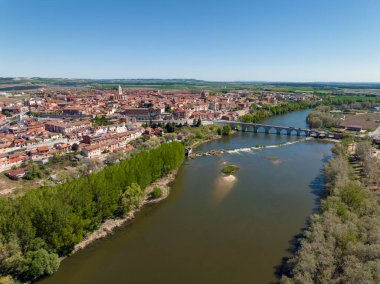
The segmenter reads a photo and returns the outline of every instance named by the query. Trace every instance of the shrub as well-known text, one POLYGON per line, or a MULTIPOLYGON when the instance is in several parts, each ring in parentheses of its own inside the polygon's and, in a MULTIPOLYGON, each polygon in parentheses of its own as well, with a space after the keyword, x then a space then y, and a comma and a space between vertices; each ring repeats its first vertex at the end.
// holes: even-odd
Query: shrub
POLYGON ((231 129, 230 125, 225 125, 224 127, 223 125, 222 131, 222 135, 224 136, 228 136, 230 134, 231 130, 231 129))
POLYGON ((222 171, 223 173, 229 175, 234 173, 240 168, 234 165, 228 165, 226 166, 222 169, 222 171))
POLYGON ((162 196, 162 192, 161 188, 157 187, 155 187, 152 192, 151 194, 152 198, 157 199, 161 197, 162 196))

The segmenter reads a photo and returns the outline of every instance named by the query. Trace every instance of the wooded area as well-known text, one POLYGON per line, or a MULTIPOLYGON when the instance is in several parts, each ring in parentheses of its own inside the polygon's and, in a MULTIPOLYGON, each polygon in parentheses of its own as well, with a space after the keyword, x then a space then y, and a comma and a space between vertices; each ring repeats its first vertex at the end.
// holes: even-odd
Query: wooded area
POLYGON ((171 171, 177 169, 183 161, 185 154, 184 146, 178 142, 164 144, 153 150, 141 152, 130 158, 119 163, 108 167, 102 171, 55 187, 32 189, 22 196, 12 199, 0 198, 0 276, 10 275, 16 279, 23 281, 32 280, 40 276, 53 273, 58 268, 61 256, 68 255, 77 243, 81 241, 87 233, 96 230, 105 219, 122 216, 138 206, 143 190, 154 181, 166 175, 171 171))
POLYGON ((307 118, 307 121, 311 128, 327 128, 339 126, 340 121, 336 118, 330 113, 331 109, 331 107, 327 106, 318 106, 317 108, 313 109, 310 113, 307 118))
MULTIPOLYGON (((284 275, 281 280, 282 283, 380 283, 380 191, 369 190, 360 182, 360 178, 353 170, 349 162, 352 157, 348 152, 347 145, 336 145, 333 150, 335 155, 325 167, 325 172, 327 196, 321 203, 321 212, 311 217, 307 230, 303 233, 303 237, 296 242, 296 254, 288 260, 284 275)), ((368 155, 368 145, 360 144, 368 142, 359 142, 357 156, 361 157, 368 155)), ((362 181, 367 182, 368 177, 361 176, 362 181)))
POLYGON ((250 113, 242 116, 239 120, 243 122, 250 123, 257 123, 262 121, 267 118, 274 116, 283 114, 294 111, 311 108, 319 104, 319 102, 315 101, 302 101, 298 102, 286 102, 275 106, 271 105, 265 105, 260 108, 255 104, 252 104, 251 108, 250 113))

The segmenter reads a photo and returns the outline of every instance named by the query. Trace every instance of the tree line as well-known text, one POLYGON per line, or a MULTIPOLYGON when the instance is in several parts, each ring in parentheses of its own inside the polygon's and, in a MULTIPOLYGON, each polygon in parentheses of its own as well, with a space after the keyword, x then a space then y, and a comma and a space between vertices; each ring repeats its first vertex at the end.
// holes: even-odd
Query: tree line
POLYGON ((339 96, 331 96, 323 97, 323 104, 326 105, 331 105, 338 109, 344 110, 351 109, 368 109, 379 105, 380 101, 380 97, 374 97, 352 96, 341 96, 337 95, 339 96))
POLYGON ((242 122, 251 123, 258 123, 264 120, 273 116, 279 115, 294 111, 311 108, 319 104, 319 102, 315 101, 301 101, 299 102, 285 102, 278 105, 274 105, 266 104, 261 107, 261 108, 255 104, 252 104, 250 111, 250 113, 242 116, 238 119, 242 122))
POLYGON ((366 140, 357 143, 355 150, 355 158, 359 163, 359 167, 360 173, 362 177, 362 181, 366 186, 371 188, 378 189, 380 185, 380 160, 372 155, 372 146, 370 141, 366 140))
POLYGON ((312 111, 310 113, 307 117, 307 122, 310 126, 312 128, 329 128, 338 126, 340 122, 339 119, 336 118, 330 113, 331 107, 327 106, 319 106, 312 111))
POLYGON ((73 250, 74 246, 82 240, 86 234, 97 229, 105 219, 119 217, 136 208, 141 201, 146 187, 154 181, 166 175, 171 171, 177 169, 184 159, 184 146, 178 142, 172 142, 160 146, 152 150, 139 153, 126 160, 108 167, 102 171, 53 187, 32 189, 22 196, 12 199, 0 198, 0 282, 6 280, 10 275, 15 279, 22 281, 29 281, 46 274, 51 274, 58 269, 61 256, 67 255, 73 250))
POLYGON ((320 212, 312 216, 309 222, 308 228, 297 242, 295 255, 288 260, 280 283, 380 283, 380 196, 378 191, 369 190, 361 183, 350 162, 351 156, 348 151, 344 141, 341 145, 336 145, 332 151, 336 154, 325 167, 326 197, 322 202, 320 212))

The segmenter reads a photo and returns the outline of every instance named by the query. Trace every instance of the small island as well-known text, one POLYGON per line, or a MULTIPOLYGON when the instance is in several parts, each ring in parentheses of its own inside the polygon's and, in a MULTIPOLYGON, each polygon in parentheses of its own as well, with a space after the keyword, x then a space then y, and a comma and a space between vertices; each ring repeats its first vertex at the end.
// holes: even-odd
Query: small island
POLYGON ((277 157, 269 156, 264 157, 268 160, 275 162, 273 161, 278 161, 281 160, 277 157))
POLYGON ((282 163, 282 162, 278 157, 270 156, 266 156, 265 158, 273 163, 274 165, 278 165, 282 163))
POLYGON ((229 175, 234 174, 238 169, 239 171, 239 167, 238 167, 234 165, 229 165, 225 166, 222 170, 223 173, 227 175, 229 175))

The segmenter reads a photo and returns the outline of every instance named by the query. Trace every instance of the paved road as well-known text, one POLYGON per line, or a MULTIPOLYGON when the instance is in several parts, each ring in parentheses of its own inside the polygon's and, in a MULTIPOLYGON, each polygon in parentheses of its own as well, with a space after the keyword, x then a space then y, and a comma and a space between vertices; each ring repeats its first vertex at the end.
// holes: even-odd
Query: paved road
POLYGON ((79 140, 70 140, 70 141, 66 138, 56 140, 47 142, 31 145, 29 145, 25 147, 14 147, 10 148, 0 149, 0 153, 8 153, 13 151, 22 149, 23 150, 29 150, 33 149, 37 147, 44 146, 48 146, 50 147, 57 143, 70 143, 71 145, 75 143, 79 143, 79 140))

